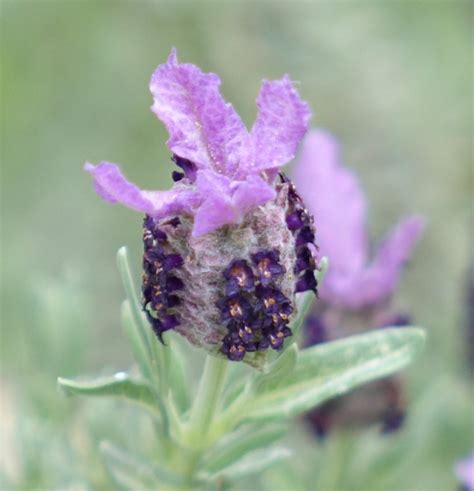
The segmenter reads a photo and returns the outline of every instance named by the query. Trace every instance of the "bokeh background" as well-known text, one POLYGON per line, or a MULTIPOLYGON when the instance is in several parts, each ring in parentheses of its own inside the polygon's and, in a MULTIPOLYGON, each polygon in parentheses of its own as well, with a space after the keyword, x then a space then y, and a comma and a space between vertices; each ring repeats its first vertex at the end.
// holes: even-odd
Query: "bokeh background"
POLYGON ((403 278, 395 303, 427 328, 429 338, 424 356, 404 373, 410 387, 409 422, 400 434, 385 438, 369 430, 349 440, 333 439, 321 444, 295 422, 289 436, 296 453, 288 465, 266 473, 247 489, 311 489, 323 473, 324 489, 454 490, 457 486, 452 467, 473 446, 472 375, 468 367, 468 272, 472 256, 472 40, 473 2, 453 1, 175 1, 1 0, 2 262, 1 404, 2 450, 0 470, 2 490, 111 489, 94 446, 100 438, 115 439, 130 447, 149 446, 140 416, 122 405, 99 401, 66 400, 56 389, 56 377, 128 368, 131 357, 119 324, 119 308, 123 294, 115 264, 115 251, 124 244, 130 248, 138 279, 141 244, 141 219, 133 212, 103 203, 93 192, 89 176, 82 171, 84 160, 119 162, 130 179, 148 188, 169 187, 171 166, 164 128, 149 109, 148 79, 156 66, 165 60, 172 45, 178 47, 180 58, 221 75, 223 92, 250 126, 255 114, 255 99, 262 78, 275 78, 289 72, 313 110, 313 125, 329 129, 342 141, 344 161, 359 174, 370 201, 370 230, 378 238, 402 215, 416 211, 428 217, 428 229, 403 278))

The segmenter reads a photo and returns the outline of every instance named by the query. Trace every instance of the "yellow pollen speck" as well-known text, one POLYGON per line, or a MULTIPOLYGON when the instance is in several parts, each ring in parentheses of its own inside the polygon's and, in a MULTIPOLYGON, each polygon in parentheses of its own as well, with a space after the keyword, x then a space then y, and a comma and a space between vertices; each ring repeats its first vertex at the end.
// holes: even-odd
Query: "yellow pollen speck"
POLYGON ((230 306, 230 314, 232 317, 236 317, 238 315, 242 315, 242 309, 239 303, 237 302, 233 302, 230 306))
POLYGON ((273 305, 277 302, 276 301, 274 297, 268 297, 270 298, 265 298, 264 303, 265 307, 268 308, 268 307, 273 305))
POLYGON ((240 286, 244 286, 245 281, 247 276, 241 267, 235 266, 231 269, 231 275, 235 277, 236 278, 239 285, 240 286))

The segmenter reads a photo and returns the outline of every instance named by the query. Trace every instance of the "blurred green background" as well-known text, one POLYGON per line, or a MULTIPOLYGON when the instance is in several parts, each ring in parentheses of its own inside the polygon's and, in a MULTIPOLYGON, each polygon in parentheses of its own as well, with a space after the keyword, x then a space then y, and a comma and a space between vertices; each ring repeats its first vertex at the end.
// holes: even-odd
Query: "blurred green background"
POLYGON ((165 60, 172 45, 178 48, 180 59, 221 75, 223 92, 250 126, 256 113, 254 101, 262 78, 275 78, 289 72, 313 110, 313 125, 328 128, 342 141, 344 161, 358 172, 371 204, 370 227, 377 238, 401 215, 417 211, 428 218, 428 228, 402 281, 396 304, 412 313, 418 324, 428 327, 429 341, 424 356, 405 373, 410 385, 411 416, 403 433, 390 439, 367 432, 348 445, 334 441, 321 446, 295 424, 290 437, 297 452, 287 468, 276 470, 252 485, 275 489, 311 488, 312 473, 332 465, 339 472, 325 483, 326 489, 448 490, 457 488, 451 465, 473 445, 472 392, 466 358, 466 285, 472 250, 472 106, 472 38, 473 3, 468 1, 188 1, 1 1, 2 141, 2 309, 1 360, 2 489, 107 489, 107 482, 93 444, 104 437, 145 445, 136 435, 147 435, 147 425, 119 404, 64 399, 56 390, 56 376, 126 368, 132 360, 119 324, 119 308, 123 295, 114 260, 119 245, 129 245, 138 278, 141 246, 141 219, 135 212, 105 204, 94 194, 89 177, 81 170, 85 160, 119 162, 129 178, 147 188, 169 187, 171 166, 164 127, 149 110, 148 80, 154 68, 165 60), (374 469, 379 456, 388 456, 391 465, 374 469), (386 476, 372 484, 373 475, 386 476))

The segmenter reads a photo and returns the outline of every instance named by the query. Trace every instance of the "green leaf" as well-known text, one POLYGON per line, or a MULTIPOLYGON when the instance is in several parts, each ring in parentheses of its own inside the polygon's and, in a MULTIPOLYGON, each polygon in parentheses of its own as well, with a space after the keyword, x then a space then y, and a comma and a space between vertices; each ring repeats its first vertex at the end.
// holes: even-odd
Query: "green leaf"
POLYGON ((329 262, 328 258, 325 256, 320 259, 318 266, 318 269, 315 274, 318 284, 319 288, 322 284, 325 276, 329 267, 329 262))
POLYGON ((268 446, 284 436, 286 432, 286 426, 274 426, 259 428, 252 425, 238 430, 222 439, 212 450, 206 458, 204 462, 204 471, 210 474, 214 474, 219 473, 237 462, 247 454, 256 449, 268 446))
POLYGON ((270 449, 264 448, 255 450, 247 454, 241 459, 223 470, 212 474, 202 473, 202 476, 206 479, 212 478, 217 476, 221 476, 225 479, 234 480, 240 480, 249 476, 263 472, 263 471, 287 458, 291 455, 291 451, 287 448, 283 447, 275 447, 270 449))
POLYGON ((414 327, 406 328, 389 328, 315 346, 301 351, 295 369, 282 380, 269 383, 264 391, 248 402, 242 421, 277 420, 291 417, 308 410, 335 396, 342 394, 363 383, 388 375, 410 363, 423 348, 425 336, 423 330, 414 327))
POLYGON ((134 490, 141 490, 145 489, 156 490, 158 484, 162 483, 170 485, 182 484, 182 478, 171 471, 160 466, 154 462, 152 463, 143 457, 134 456, 129 452, 118 447, 107 441, 103 441, 100 445, 100 449, 107 469, 116 486, 127 491, 134 490))
POLYGON ((171 352, 169 376, 170 380, 170 387, 174 397, 177 407, 182 415, 190 406, 191 400, 189 388, 189 380, 187 374, 187 360, 183 352, 182 346, 177 338, 175 337, 168 340, 169 347, 167 349, 171 352))
POLYGON ((91 380, 72 380, 59 377, 58 384, 65 393, 69 395, 77 395, 97 397, 102 397, 106 396, 119 398, 134 403, 141 405, 155 413, 158 413, 159 405, 157 395, 151 386, 147 383, 139 380, 131 379, 127 373, 123 372, 118 372, 114 376, 104 377, 91 380))
POLYGON ((293 370, 296 365, 298 357, 298 347, 294 342, 290 347, 283 352, 275 361, 266 368, 266 373, 259 375, 254 379, 253 384, 254 389, 257 393, 270 383, 278 383, 278 381, 284 381, 287 375, 293 370))
POLYGON ((150 361, 152 357, 152 353, 149 336, 144 324, 144 320, 142 310, 134 283, 128 259, 128 252, 126 247, 121 247, 117 254, 117 264, 124 287, 130 307, 130 313, 142 344, 143 347, 150 361))
POLYGON ((125 325, 128 337, 131 341, 133 350, 136 357, 143 375, 154 383, 158 382, 161 393, 166 394, 168 389, 169 359, 169 349, 158 342, 149 325, 148 321, 143 313, 141 304, 134 283, 128 257, 128 252, 126 247, 121 247, 117 254, 117 263, 126 294, 130 310, 124 314, 129 315, 128 324, 125 325))
POLYGON ((139 329, 132 314, 131 308, 129 300, 125 300, 122 304, 121 311, 122 324, 125 332, 130 343, 133 354, 142 374, 149 379, 151 378, 150 368, 148 362, 146 348, 140 335, 139 329))

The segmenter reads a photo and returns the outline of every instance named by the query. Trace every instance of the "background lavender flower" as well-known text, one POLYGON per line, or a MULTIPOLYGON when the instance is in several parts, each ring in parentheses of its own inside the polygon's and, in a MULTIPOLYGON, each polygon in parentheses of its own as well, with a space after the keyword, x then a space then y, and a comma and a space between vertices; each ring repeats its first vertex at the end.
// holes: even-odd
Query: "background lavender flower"
MULTIPOLYGON (((317 218, 319 254, 329 257, 330 266, 320 291, 321 302, 317 303, 306 323, 306 345, 316 344, 391 325, 403 326, 409 324, 409 317, 405 314, 392 312, 390 304, 403 268, 424 228, 424 220, 418 216, 408 217, 395 226, 374 252, 373 258, 369 260, 369 239, 367 231, 367 202, 354 173, 340 164, 338 144, 330 134, 321 130, 313 130, 307 136, 299 159, 294 170, 295 181, 311 213, 317 218)), ((325 434, 330 428, 340 426, 357 426, 377 422, 382 424, 382 430, 388 432, 398 429, 404 418, 405 395, 402 383, 396 376, 388 379, 374 382, 343 397, 334 400, 309 414, 308 418, 319 435, 325 434)))
POLYGON ((318 243, 321 255, 330 257, 331 264, 320 292, 321 298, 333 304, 351 308, 357 308, 382 302, 392 294, 397 285, 402 267, 409 258, 413 247, 421 235, 425 222, 420 216, 410 216, 399 222, 379 245, 370 259, 369 256, 369 239, 367 229, 367 203, 356 177, 351 171, 341 166, 339 162, 339 149, 333 137, 326 132, 319 130, 314 130, 307 136, 297 165, 294 170, 295 182, 310 211, 318 219, 318 243))
POLYGON ((455 466, 454 470, 456 476, 460 483, 462 487, 462 491, 474 491, 474 449, 470 454, 470 455, 458 461, 455 466))

